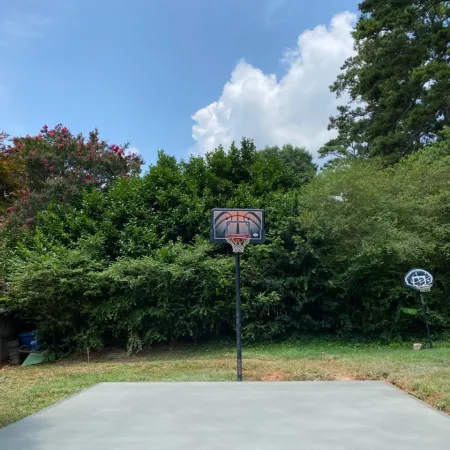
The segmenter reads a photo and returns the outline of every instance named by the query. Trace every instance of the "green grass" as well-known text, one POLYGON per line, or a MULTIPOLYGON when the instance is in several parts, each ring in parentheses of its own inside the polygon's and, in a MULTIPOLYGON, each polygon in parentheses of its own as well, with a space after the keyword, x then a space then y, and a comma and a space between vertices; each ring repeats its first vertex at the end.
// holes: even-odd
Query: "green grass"
MULTIPOLYGON (((245 347, 244 353, 244 378, 249 381, 352 380, 385 380, 392 383, 441 410, 450 412, 450 344, 440 343, 434 350, 412 351, 412 345, 388 347, 383 346, 350 344, 321 341, 304 341, 299 343, 245 347)), ((139 357, 128 357, 121 352, 108 352, 98 356, 89 364, 80 360, 69 360, 56 363, 29 367, 6 367, 0 370, 0 428, 100 382, 114 381, 233 381, 235 376, 235 355, 233 346, 223 344, 165 351, 158 350, 139 357)))

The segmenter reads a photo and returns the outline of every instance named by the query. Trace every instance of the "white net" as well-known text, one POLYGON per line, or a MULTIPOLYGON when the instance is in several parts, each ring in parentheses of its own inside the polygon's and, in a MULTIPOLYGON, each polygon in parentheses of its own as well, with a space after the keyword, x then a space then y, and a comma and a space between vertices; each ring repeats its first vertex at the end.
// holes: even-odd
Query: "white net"
POLYGON ((234 253, 244 253, 245 248, 246 246, 249 242, 251 238, 252 237, 248 234, 227 234, 226 237, 227 243, 229 243, 232 247, 234 253))
POLYGON ((432 285, 423 285, 421 286, 417 286, 416 289, 420 292, 429 292, 431 289, 432 285))

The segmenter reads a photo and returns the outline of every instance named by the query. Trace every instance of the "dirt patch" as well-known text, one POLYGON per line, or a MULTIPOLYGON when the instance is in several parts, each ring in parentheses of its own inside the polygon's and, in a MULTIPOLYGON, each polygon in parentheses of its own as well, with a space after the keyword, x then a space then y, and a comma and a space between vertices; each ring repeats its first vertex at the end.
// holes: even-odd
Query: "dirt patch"
POLYGON ((268 374, 267 374, 261 379, 264 381, 285 381, 286 379, 286 375, 282 372, 276 372, 268 374))

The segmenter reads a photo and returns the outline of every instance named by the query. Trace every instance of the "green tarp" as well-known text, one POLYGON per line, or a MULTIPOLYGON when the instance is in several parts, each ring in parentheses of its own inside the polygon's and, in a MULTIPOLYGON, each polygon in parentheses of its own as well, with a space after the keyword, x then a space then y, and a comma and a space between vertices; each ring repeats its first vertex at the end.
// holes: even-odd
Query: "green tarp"
POLYGON ((45 358, 44 359, 44 355, 41 353, 30 353, 27 358, 26 358, 22 364, 22 366, 28 366, 43 363, 45 358))

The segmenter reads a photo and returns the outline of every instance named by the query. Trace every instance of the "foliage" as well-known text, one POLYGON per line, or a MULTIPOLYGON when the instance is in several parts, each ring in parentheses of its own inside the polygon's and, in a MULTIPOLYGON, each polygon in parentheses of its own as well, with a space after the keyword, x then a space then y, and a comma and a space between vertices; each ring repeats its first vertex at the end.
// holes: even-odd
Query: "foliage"
POLYGON ((104 300, 95 315, 107 319, 108 326, 115 336, 126 336, 128 351, 140 350, 154 342, 173 342, 181 338, 192 338, 196 341, 199 337, 220 333, 220 327, 229 329, 233 321, 233 273, 232 260, 223 256, 212 258, 207 256, 211 251, 211 244, 199 242, 193 247, 178 243, 164 247, 152 257, 145 257, 137 259, 120 259, 107 270, 97 276, 96 285, 104 300))
POLYGON ((450 170, 450 140, 446 139, 410 157, 393 167, 383 170, 383 160, 344 162, 327 170, 306 188, 301 198, 301 220, 308 238, 308 245, 316 260, 314 279, 320 284, 325 299, 319 314, 323 321, 327 318, 335 327, 343 330, 391 335, 398 333, 420 331, 423 326, 416 293, 408 294, 401 283, 403 275, 414 266, 423 266, 433 272, 437 281, 434 289, 426 297, 432 312, 433 327, 448 329, 450 312, 448 303, 449 273, 450 192, 448 184, 448 174, 450 170))
POLYGON ((343 71, 331 88, 338 96, 347 95, 350 100, 348 104, 340 107, 339 114, 331 119, 329 128, 338 130, 338 137, 330 141, 321 150, 322 155, 348 156, 387 155, 396 160, 436 140, 445 126, 450 125, 450 49, 448 45, 450 38, 449 20, 450 16, 450 5, 449 1, 423 0, 363 0, 359 6, 361 13, 354 32, 356 55, 348 59, 343 67, 343 71))
POLYGON ((6 145, 5 142, 8 138, 6 134, 0 132, 0 215, 6 214, 7 207, 10 207, 16 197, 22 193, 20 189, 24 187, 26 180, 25 167, 23 158, 16 154, 12 154, 10 150, 6 145))
POLYGON ((52 130, 45 125, 38 135, 12 139, 12 144, 1 149, 2 166, 6 170, 10 178, 6 180, 8 194, 18 199, 8 209, 7 224, 12 228, 32 225, 38 212, 44 209, 52 201, 63 204, 76 204, 80 200, 83 189, 106 189, 116 178, 135 175, 139 173, 142 160, 137 154, 126 152, 126 146, 111 145, 100 139, 98 129, 90 133, 86 140, 81 133, 75 136, 64 126, 58 125, 52 130))
POLYGON ((155 343, 231 335, 234 328, 234 260, 229 248, 208 244, 210 208, 218 206, 263 207, 267 213, 267 241, 265 245, 248 247, 242 261, 243 330, 246 341, 263 340, 268 341, 309 334, 370 336, 385 339, 422 334, 423 328, 417 296, 401 286, 404 273, 416 264, 434 272, 438 283, 427 297, 433 331, 442 333, 450 329, 447 301, 450 287, 448 250, 450 141, 444 130, 442 140, 388 168, 382 158, 347 160, 333 164, 314 177, 316 168, 305 150, 288 146, 257 151, 252 141, 245 139, 238 145, 181 162, 161 151, 156 162, 143 177, 119 177, 106 188, 84 188, 79 199, 66 203, 57 198, 37 213, 35 225, 24 230, 19 237, 4 241, 0 269, 9 283, 2 302, 8 309, 35 323, 50 349, 60 354, 66 351, 114 343, 136 352, 155 343))
MULTIPOLYGON (((291 146, 268 148, 258 152, 251 140, 244 139, 239 146, 233 144, 228 152, 221 148, 202 157, 195 157, 179 162, 161 151, 157 162, 143 177, 119 178, 107 189, 85 189, 79 203, 73 201, 68 204, 55 199, 36 216, 35 226, 23 232, 18 240, 11 241, 8 245, 14 264, 4 268, 10 284, 6 302, 10 309, 22 311, 37 324, 48 344, 57 351, 82 347, 86 341, 101 343, 114 341, 125 343, 130 351, 138 350, 155 342, 192 339, 232 332, 234 325, 234 278, 233 259, 222 248, 205 243, 209 233, 209 211, 217 205, 259 206, 269 208, 283 200, 286 191, 298 188, 313 177, 316 169, 308 152, 291 146), (64 305, 63 297, 74 304, 67 309, 67 317, 73 316, 71 322, 58 319, 60 312, 52 309, 54 304, 64 305), (78 259, 90 261, 79 274, 78 259), (73 284, 60 284, 61 279, 73 279, 73 284), (30 290, 40 279, 36 291, 30 290)), ((295 302, 297 285, 303 286, 296 278, 294 262, 289 262, 281 241, 277 238, 271 247, 261 247, 249 254, 243 282, 243 295, 249 299, 244 308, 244 333, 249 339, 281 337, 296 326, 290 318, 289 302, 295 302), (276 279, 282 270, 291 271, 292 275, 281 283, 276 279), (272 264, 274 258, 287 267, 272 264), (283 318, 272 316, 284 310, 283 318)), ((276 224, 277 214, 274 209, 271 223, 276 224)))
POLYGON ((26 314, 38 327, 40 336, 52 350, 65 351, 78 346, 75 336, 82 335, 83 329, 91 329, 96 327, 95 317, 91 314, 94 307, 91 298, 86 297, 84 293, 91 285, 92 274, 102 269, 103 263, 93 260, 90 255, 81 250, 69 250, 62 248, 56 248, 51 251, 33 252, 26 251, 18 252, 15 257, 10 259, 11 269, 14 275, 8 286, 8 298, 7 305, 26 314))

